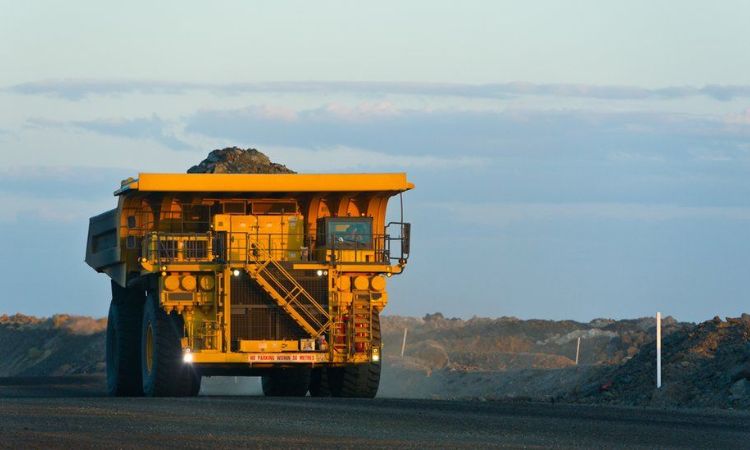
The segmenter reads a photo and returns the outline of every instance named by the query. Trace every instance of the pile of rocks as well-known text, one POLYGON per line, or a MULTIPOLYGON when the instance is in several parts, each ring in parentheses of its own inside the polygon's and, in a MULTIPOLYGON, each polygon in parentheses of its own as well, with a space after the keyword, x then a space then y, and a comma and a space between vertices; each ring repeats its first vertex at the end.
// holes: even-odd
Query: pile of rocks
POLYGON ((95 319, 88 317, 65 315, 56 315, 50 318, 40 318, 18 314, 12 316, 0 315, 0 377, 13 376, 47 376, 100 373, 104 370, 104 341, 106 325, 106 318, 95 319))
POLYGON ((723 322, 718 316, 712 320, 679 330, 665 337, 662 344, 662 389, 655 389, 656 349, 653 342, 646 345, 629 361, 602 374, 578 395, 574 396, 578 401, 638 405, 681 407, 750 408, 750 315, 744 314, 738 318, 728 318, 723 322))
POLYGON ((252 148, 244 149, 237 147, 228 147, 230 148, 219 149, 211 151, 206 159, 197 165, 191 167, 187 172, 190 173, 237 173, 260 174, 287 174, 296 173, 283 165, 272 162, 269 157, 256 149, 252 148))
MULTIPOLYGON (((513 317, 460 319, 446 318, 439 313, 425 315, 422 319, 410 317, 383 316, 382 321, 385 358, 397 364, 405 363, 412 367, 423 366, 427 371, 436 369, 467 370, 550 369, 574 366, 578 337, 581 341, 579 364, 584 365, 618 365, 631 358, 646 344, 655 341, 655 318, 646 318, 623 320, 596 319, 589 322, 541 320, 521 320, 513 317), (399 357, 404 328, 408 328, 407 344, 404 358, 399 357)), ((679 323, 670 317, 663 319, 663 332, 665 336, 693 324, 679 323)))

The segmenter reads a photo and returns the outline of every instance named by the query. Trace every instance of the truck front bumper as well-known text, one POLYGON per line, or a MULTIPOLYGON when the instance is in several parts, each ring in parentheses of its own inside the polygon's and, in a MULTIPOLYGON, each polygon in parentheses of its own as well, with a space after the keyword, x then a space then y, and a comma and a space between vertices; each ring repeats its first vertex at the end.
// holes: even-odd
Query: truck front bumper
POLYGON ((187 352, 183 354, 183 359, 184 363, 199 364, 248 364, 252 365, 258 363, 264 364, 273 363, 290 363, 311 364, 326 363, 330 361, 328 353, 316 352, 281 352, 273 353, 269 352, 259 353, 233 353, 211 352, 187 352))

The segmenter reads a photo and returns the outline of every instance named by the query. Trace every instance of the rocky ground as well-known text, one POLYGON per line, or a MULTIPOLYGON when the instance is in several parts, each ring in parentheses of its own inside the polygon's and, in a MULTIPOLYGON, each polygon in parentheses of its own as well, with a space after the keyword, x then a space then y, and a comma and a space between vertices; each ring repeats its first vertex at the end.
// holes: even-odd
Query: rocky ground
POLYGON ((17 314, 12 316, 4 315, 0 316, 0 377, 21 376, 55 376, 100 373, 104 371, 104 346, 106 319, 94 319, 86 317, 63 315, 56 315, 50 318, 39 318, 17 314))
POLYGON ((659 390, 653 389, 656 352, 655 345, 646 345, 630 360, 621 365, 608 367, 598 376, 607 382, 604 387, 592 383, 575 394, 568 396, 571 400, 585 402, 603 402, 616 404, 662 406, 685 405, 696 407, 713 407, 750 409, 750 315, 744 314, 739 318, 729 318, 722 320, 718 317, 691 327, 686 327, 664 338, 662 346, 663 387, 659 390))
MULTIPOLYGON (((383 317, 385 357, 399 356, 398 363, 405 366, 422 368, 427 371, 441 369, 469 371, 490 371, 514 369, 558 369, 575 365, 577 341, 581 339, 579 365, 605 364, 610 365, 619 364, 633 357, 641 347, 655 339, 655 318, 646 318, 627 320, 596 319, 586 323, 573 321, 525 320, 509 317, 493 319, 476 317, 466 320, 445 317, 438 312, 421 318, 390 316, 383 317), (408 330, 404 357, 400 358, 404 329, 408 330)), ((665 336, 692 325, 685 323, 679 323, 670 316, 662 320, 662 330, 665 336)))
POLYGON ((663 388, 655 389, 655 320, 651 318, 615 321, 599 319, 589 322, 473 318, 469 320, 449 319, 436 314, 422 318, 384 317, 386 375, 382 393, 392 396, 438 398, 460 398, 473 397, 485 399, 510 398, 562 402, 619 404, 637 406, 733 408, 750 409, 750 315, 722 320, 718 318, 698 324, 680 323, 671 318, 663 320, 663 388), (582 337, 579 364, 574 364, 575 344, 578 336, 582 337), (404 328, 408 328, 406 351, 400 356, 404 328))

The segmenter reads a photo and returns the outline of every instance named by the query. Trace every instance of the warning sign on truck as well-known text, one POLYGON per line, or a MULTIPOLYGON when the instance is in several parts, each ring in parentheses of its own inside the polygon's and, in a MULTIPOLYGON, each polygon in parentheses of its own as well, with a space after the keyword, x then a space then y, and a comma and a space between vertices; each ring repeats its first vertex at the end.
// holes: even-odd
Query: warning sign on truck
POLYGON ((249 363, 260 362, 279 362, 302 363, 318 363, 327 361, 327 355, 324 353, 269 353, 265 354, 250 354, 246 356, 249 363))

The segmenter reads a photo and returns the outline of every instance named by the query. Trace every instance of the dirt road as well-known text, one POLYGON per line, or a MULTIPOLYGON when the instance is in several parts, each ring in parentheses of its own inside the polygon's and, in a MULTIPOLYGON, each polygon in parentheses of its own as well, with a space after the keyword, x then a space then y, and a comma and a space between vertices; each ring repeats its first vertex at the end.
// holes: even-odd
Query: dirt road
POLYGON ((0 448, 151 448, 184 447, 192 448, 287 447, 432 448, 460 447, 603 448, 735 448, 750 447, 750 414, 737 412, 677 412, 578 405, 527 403, 382 399, 369 400, 299 398, 279 399, 259 397, 204 397, 182 399, 110 398, 101 396, 101 379, 7 380, 0 380, 0 448))

